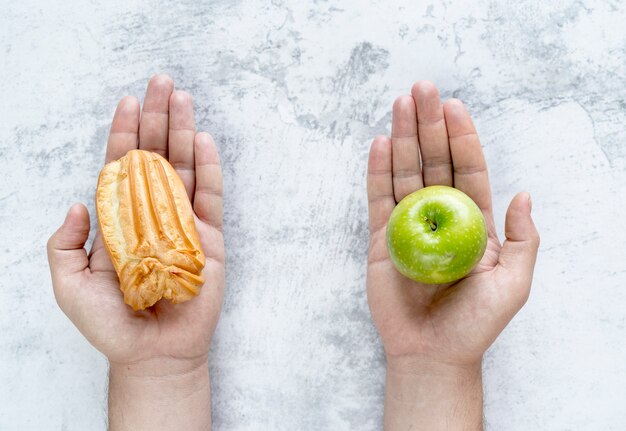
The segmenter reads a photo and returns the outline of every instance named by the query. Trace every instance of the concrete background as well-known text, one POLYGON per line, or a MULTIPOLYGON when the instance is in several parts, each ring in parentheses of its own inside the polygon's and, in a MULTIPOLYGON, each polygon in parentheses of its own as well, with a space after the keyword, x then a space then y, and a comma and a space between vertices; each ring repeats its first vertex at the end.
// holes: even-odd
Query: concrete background
POLYGON ((215 135, 224 162, 228 268, 225 306, 212 348, 213 412, 216 430, 373 430, 381 428, 384 363, 380 342, 370 320, 365 295, 365 259, 368 238, 364 175, 370 138, 389 131, 391 103, 418 79, 433 79, 445 97, 456 96, 466 101, 477 123, 490 168, 497 221, 501 231, 505 209, 516 190, 530 190, 542 243, 531 299, 485 356, 486 428, 492 430, 626 430, 626 199, 626 4, 621 1, 354 1, 161 1, 113 0, 105 2, 3 1, 0 17, 0 346, 0 430, 105 430, 106 361, 73 327, 53 301, 44 245, 72 202, 84 201, 93 213, 93 193, 115 104, 126 93, 143 97, 148 78, 159 71, 172 74, 178 87, 193 92, 199 126, 215 135))

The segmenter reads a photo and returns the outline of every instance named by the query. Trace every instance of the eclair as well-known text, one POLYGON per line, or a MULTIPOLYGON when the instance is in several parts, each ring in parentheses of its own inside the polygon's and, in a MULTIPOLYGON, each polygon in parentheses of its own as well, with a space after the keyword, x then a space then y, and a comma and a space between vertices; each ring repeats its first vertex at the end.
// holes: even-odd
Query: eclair
POLYGON ((135 310, 142 310, 152 306, 163 297, 174 303, 179 303, 189 300, 198 294, 204 281, 202 272, 205 262, 194 220, 193 210, 182 181, 168 161, 156 153, 140 150, 131 150, 122 158, 107 164, 100 173, 96 194, 96 206, 99 226, 105 246, 118 275, 125 302, 135 310))

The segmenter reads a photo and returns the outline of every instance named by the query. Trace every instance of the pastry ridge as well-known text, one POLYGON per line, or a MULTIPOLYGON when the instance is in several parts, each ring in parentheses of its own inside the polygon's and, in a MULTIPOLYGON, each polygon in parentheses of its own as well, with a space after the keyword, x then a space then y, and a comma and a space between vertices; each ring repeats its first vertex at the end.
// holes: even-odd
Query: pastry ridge
POLYGON ((153 305, 162 298, 168 299, 175 303, 185 302, 197 295, 204 281, 202 272, 205 262, 194 220, 193 211, 182 180, 166 159, 156 153, 142 150, 131 150, 122 158, 107 164, 100 173, 96 194, 96 207, 99 225, 105 245, 119 278, 125 302, 135 310, 142 310, 153 305))

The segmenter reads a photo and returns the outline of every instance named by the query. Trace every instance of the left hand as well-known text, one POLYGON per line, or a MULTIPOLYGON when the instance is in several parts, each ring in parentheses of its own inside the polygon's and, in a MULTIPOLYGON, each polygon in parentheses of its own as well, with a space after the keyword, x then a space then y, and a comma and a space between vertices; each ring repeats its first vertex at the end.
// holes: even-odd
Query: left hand
POLYGON ((529 293, 539 241, 531 216, 530 196, 519 193, 510 204, 505 221, 506 242, 501 246, 496 234, 486 163, 477 134, 469 114, 461 102, 453 99, 442 104, 436 86, 423 80, 413 86, 411 96, 400 96, 393 106, 392 137, 377 137, 371 145, 368 172, 368 190, 370 237, 367 278, 368 299, 373 319, 382 339, 387 359, 384 424, 385 430, 482 429, 482 383, 481 362, 484 352, 525 302, 529 293), (488 231, 488 245, 482 260, 468 276, 448 285, 429 285, 415 282, 401 275, 394 266, 387 251, 386 232, 389 217, 396 204, 412 192, 431 185, 453 186, 469 195, 483 212, 488 231))
POLYGON ((393 106, 392 137, 377 137, 372 144, 369 161, 368 188, 370 235, 367 278, 368 298, 373 318, 382 339, 389 363, 402 362, 438 364, 478 367, 485 351, 525 302, 529 294, 539 241, 539 237, 532 220, 530 197, 525 192, 515 196, 507 211, 505 229, 507 239, 502 246, 497 237, 492 210, 492 202, 486 164, 476 130, 464 105, 454 98, 442 104, 437 88, 431 83, 423 81, 413 85, 412 95, 399 97, 393 106), (482 260, 470 274, 457 282, 446 285, 428 285, 415 282, 401 275, 392 264, 386 247, 386 230, 389 217, 396 204, 413 191, 432 185, 453 186, 470 196, 482 211, 488 230, 488 245, 482 260))

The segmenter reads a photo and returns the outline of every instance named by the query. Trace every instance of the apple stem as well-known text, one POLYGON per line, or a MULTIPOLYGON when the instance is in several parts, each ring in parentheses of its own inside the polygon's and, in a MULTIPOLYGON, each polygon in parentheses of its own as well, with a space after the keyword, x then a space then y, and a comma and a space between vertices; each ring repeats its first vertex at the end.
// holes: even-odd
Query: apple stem
POLYGON ((431 220, 427 217, 424 217, 424 219, 429 225, 429 226, 433 232, 437 230, 437 226, 436 222, 435 222, 431 220))

